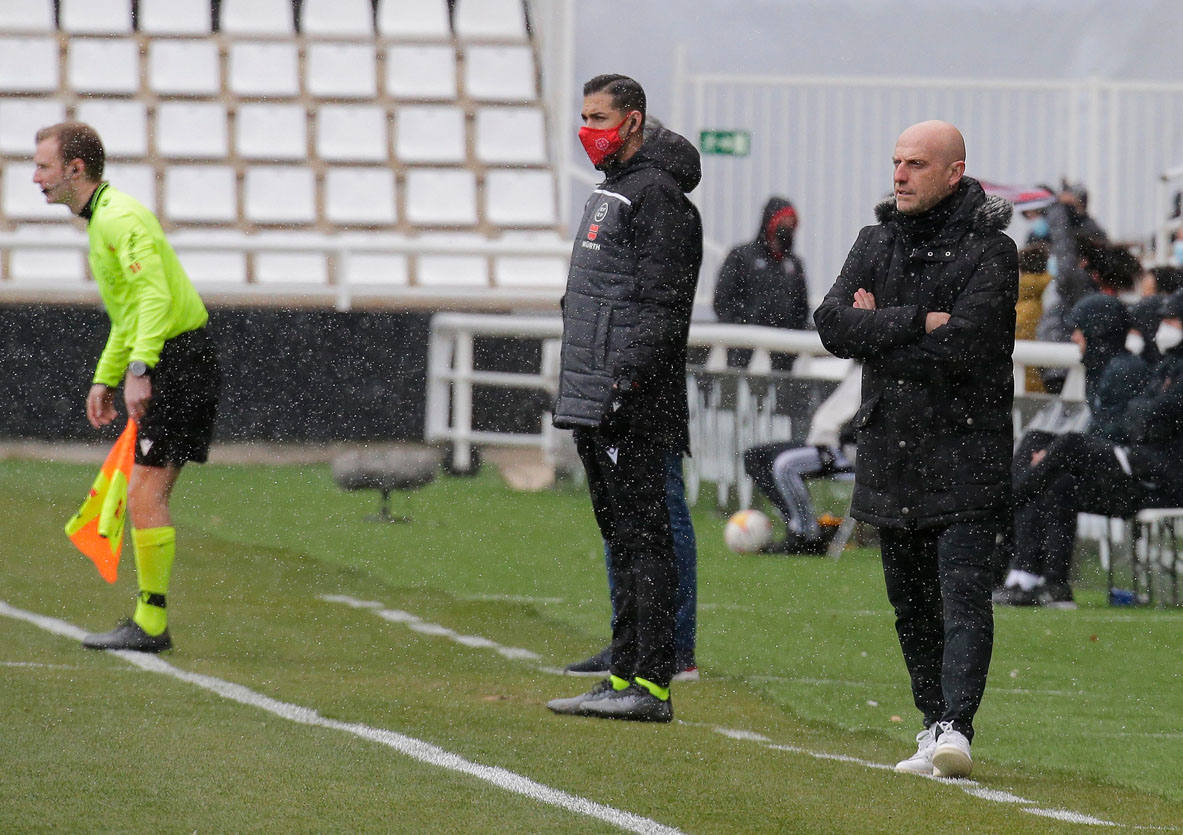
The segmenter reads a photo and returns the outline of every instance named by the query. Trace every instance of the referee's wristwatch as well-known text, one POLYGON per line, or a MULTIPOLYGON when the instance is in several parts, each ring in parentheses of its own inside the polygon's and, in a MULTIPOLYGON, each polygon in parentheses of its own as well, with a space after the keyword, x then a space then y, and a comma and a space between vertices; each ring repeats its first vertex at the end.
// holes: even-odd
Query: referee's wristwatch
POLYGON ((128 373, 133 376, 140 377, 145 377, 150 376, 151 369, 145 362, 138 360, 131 362, 128 367, 128 373))

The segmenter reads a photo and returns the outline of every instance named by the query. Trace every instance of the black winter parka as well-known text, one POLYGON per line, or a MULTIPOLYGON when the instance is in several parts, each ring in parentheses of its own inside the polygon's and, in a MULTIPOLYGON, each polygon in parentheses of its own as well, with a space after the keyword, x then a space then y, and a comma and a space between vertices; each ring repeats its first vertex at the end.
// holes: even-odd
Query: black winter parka
POLYGON ((879 527, 935 527, 963 521, 999 519, 1009 506, 1011 485, 1013 352, 1018 276, 1016 244, 1004 232, 1014 210, 1006 200, 986 195, 977 181, 965 176, 955 192, 923 216, 901 216, 890 199, 876 207, 879 224, 862 229, 835 283, 814 315, 823 345, 836 356, 854 358, 864 363, 861 406, 852 422, 859 442, 851 516, 879 527), (875 295, 876 311, 853 308, 854 292, 861 288, 875 295), (925 315, 939 310, 952 316, 947 324, 926 335, 925 315))

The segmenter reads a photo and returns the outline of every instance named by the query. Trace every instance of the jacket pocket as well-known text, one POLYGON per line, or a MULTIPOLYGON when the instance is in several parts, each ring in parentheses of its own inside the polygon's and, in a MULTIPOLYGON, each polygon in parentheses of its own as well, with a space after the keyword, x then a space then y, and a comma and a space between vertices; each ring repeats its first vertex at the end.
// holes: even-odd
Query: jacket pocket
POLYGON ((863 429, 871 423, 875 414, 881 395, 877 394, 862 403, 849 423, 852 430, 857 431, 863 429))

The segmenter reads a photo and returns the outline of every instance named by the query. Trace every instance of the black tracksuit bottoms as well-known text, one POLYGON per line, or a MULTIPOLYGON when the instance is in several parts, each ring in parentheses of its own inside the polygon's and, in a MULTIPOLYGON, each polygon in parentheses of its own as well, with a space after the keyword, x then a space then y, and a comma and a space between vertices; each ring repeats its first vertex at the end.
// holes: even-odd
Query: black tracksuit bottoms
POLYGON ((972 722, 985 688, 993 642, 993 616, 991 598, 995 541, 1000 522, 962 522, 929 529, 879 528, 887 593, 896 615, 896 629, 910 678, 915 705, 922 713, 926 729, 939 721, 948 722, 972 741, 972 722))
POLYGON ((577 449, 586 472, 593 509, 603 539, 608 543, 613 557, 610 563, 614 613, 611 673, 628 681, 638 676, 665 688, 675 672, 674 629, 677 584, 674 553, 666 496, 666 458, 670 448, 653 440, 629 432, 609 438, 594 429, 577 429, 574 434, 577 449))

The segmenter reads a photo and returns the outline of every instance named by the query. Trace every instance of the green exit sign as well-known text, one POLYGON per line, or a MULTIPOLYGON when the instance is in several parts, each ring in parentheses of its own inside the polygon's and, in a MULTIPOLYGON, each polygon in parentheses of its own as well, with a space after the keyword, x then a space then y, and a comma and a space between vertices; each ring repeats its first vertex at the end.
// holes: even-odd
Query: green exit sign
POLYGON ((746 131, 730 130, 701 130, 700 135, 700 150, 704 154, 739 156, 749 156, 751 143, 750 133, 746 131))

